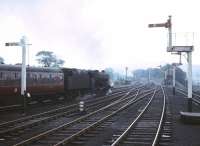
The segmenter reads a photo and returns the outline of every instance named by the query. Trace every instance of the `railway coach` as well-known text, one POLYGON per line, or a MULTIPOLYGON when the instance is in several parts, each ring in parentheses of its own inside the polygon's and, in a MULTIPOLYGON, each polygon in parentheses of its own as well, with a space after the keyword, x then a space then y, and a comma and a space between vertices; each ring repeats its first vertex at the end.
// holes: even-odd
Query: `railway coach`
MULTIPOLYGON (((52 68, 44 67, 46 68, 38 67, 33 67, 27 66, 27 92, 31 94, 31 100, 41 101, 47 98, 52 98, 62 95, 66 97, 74 97, 78 95, 83 95, 87 93, 96 93, 98 94, 103 92, 105 93, 109 83, 109 79, 108 75, 103 72, 96 71, 90 70, 85 70, 65 68, 52 68)), ((21 65, 0 65, 0 106, 5 106, 9 105, 22 103, 22 99, 20 95, 21 89, 21 65)))
MULTIPOLYGON (((49 68, 29 67, 27 67, 27 92, 31 94, 33 98, 44 97, 48 95, 54 95, 64 93, 64 76, 62 70, 58 69, 49 68)), ((0 101, 1 105, 6 105, 20 103, 21 98, 19 98, 21 91, 21 66, 19 65, 0 65, 0 101)))

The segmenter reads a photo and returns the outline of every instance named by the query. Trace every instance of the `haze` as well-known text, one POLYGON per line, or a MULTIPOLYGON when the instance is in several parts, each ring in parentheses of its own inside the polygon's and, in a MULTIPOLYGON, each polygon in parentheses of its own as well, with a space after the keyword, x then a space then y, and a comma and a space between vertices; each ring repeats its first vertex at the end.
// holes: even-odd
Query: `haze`
MULTIPOLYGON (((199 59, 200 53, 199 49, 200 45, 200 40, 199 36, 200 32, 200 15, 199 4, 197 0, 150 0, 152 1, 144 0, 137 1, 131 0, 44 0, 36 0, 32 1, 22 0, 0 0, 0 56, 4 58, 6 64, 13 64, 21 62, 21 47, 4 47, 5 42, 19 41, 23 34, 26 36, 31 44, 28 50, 28 56, 27 60, 29 65, 37 65, 35 54, 40 50, 52 51, 59 57, 65 60, 65 67, 70 67, 92 69, 103 69, 109 67, 124 69, 125 65, 131 69, 154 67, 167 63, 178 62, 178 56, 166 52, 167 40, 167 30, 164 28, 159 28, 151 29, 147 27, 149 23, 162 23, 166 22, 168 15, 172 15, 173 32, 183 33, 187 32, 194 33, 194 38, 188 42, 194 44, 193 60, 193 64, 199 64, 199 59)), ((187 36, 185 41, 188 41, 187 36)), ((185 58, 183 63, 186 63, 185 58)))

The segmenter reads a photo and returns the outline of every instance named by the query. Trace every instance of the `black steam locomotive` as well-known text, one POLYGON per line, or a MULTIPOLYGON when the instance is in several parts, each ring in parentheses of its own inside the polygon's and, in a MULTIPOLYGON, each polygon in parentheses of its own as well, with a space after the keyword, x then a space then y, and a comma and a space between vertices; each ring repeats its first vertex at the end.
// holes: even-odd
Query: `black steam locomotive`
MULTIPOLYGON (((109 77, 104 71, 100 72, 96 70, 85 70, 66 68, 57 69, 55 68, 45 68, 31 67, 27 67, 27 92, 31 94, 31 98, 35 100, 42 98, 46 98, 51 96, 54 97, 58 95, 65 95, 65 97, 74 97, 81 94, 82 95, 88 93, 95 93, 97 94, 105 92, 109 89, 109 77)), ((13 65, 0 65, 0 106, 4 106, 12 104, 21 103, 20 91, 21 93, 21 66, 13 65)))

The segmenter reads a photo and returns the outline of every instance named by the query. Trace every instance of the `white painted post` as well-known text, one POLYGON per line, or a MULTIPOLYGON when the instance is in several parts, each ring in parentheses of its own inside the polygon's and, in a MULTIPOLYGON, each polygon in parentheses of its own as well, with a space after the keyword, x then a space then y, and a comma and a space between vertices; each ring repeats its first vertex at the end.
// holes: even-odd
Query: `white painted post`
POLYGON ((21 95, 25 96, 24 95, 26 90, 26 43, 25 36, 23 36, 20 42, 22 47, 22 60, 21 75, 21 95))
POLYGON ((126 71, 125 79, 126 84, 127 82, 127 75, 128 67, 125 67, 125 73, 126 71))
POLYGON ((188 59, 187 57, 188 61, 188 112, 192 112, 192 52, 187 52, 188 59))
POLYGON ((84 111, 84 101, 80 101, 79 104, 79 110, 82 114, 84 111))
POLYGON ((169 18, 167 22, 169 26, 168 27, 168 31, 169 35, 168 35, 169 37, 168 40, 169 38, 168 43, 168 47, 171 48, 172 46, 172 28, 171 24, 172 26, 171 21, 171 16, 169 16, 169 18))
POLYGON ((167 69, 165 72, 165 79, 167 79, 167 69))
POLYGON ((26 45, 26 40, 25 36, 23 36, 20 41, 21 42, 12 42, 8 43, 10 42, 5 43, 5 46, 21 46, 22 48, 22 58, 21 73, 21 93, 23 100, 23 111, 25 115, 26 107, 26 96, 29 96, 30 98, 30 94, 27 94, 26 89, 26 47, 27 43, 26 45))
POLYGON ((175 75, 176 67, 177 66, 173 65, 173 95, 175 95, 175 75))
POLYGON ((167 75, 167 71, 165 69, 164 74, 164 84, 166 84, 167 75))
POLYGON ((150 83, 150 77, 151 79, 150 75, 151 77, 150 72, 150 68, 148 71, 148 83, 150 83))

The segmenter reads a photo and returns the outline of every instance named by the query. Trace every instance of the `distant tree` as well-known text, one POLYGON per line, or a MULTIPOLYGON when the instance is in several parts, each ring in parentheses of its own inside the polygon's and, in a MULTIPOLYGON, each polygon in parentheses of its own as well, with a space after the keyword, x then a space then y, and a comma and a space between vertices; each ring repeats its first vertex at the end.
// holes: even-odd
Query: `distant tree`
POLYGON ((148 71, 143 69, 139 69, 135 70, 132 72, 136 78, 144 78, 148 77, 148 71))
POLYGON ((4 61, 4 60, 1 56, 0 58, 0 64, 5 64, 4 61))
POLYGON ((64 66, 62 65, 66 62, 64 60, 60 59, 56 59, 52 66, 53 67, 57 67, 64 66))
POLYGON ((62 66, 65 62, 65 61, 56 57, 56 55, 54 55, 54 53, 50 51, 41 51, 36 54, 36 55, 38 63, 45 67, 58 67, 62 66))
MULTIPOLYGON (((150 75, 151 80, 157 79, 161 79, 165 76, 164 75, 163 71, 162 72, 159 68, 150 68, 146 69, 138 69, 133 71, 132 74, 134 74, 134 77, 138 79, 141 78, 146 78, 146 80, 149 76, 149 72, 150 74, 150 75)), ((169 65, 162 67, 162 70, 166 70, 167 70, 168 66, 169 65)))

